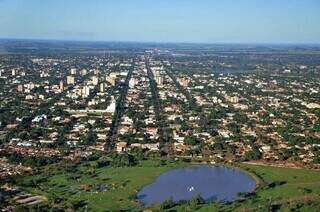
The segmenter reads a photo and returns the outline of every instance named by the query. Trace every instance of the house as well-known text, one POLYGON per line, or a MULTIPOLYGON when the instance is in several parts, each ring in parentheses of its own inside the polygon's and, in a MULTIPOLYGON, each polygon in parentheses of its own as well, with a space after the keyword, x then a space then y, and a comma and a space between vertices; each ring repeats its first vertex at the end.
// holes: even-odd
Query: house
POLYGON ((118 142, 116 145, 116 150, 118 153, 125 152, 127 149, 127 143, 125 142, 118 142))

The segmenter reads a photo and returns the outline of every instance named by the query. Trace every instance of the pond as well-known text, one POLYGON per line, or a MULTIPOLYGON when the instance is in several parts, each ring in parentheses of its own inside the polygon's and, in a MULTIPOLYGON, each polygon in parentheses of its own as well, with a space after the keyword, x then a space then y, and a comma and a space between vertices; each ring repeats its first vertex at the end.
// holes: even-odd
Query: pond
POLYGON ((138 199, 145 205, 150 205, 156 203, 160 203, 170 198, 171 198, 176 202, 180 200, 189 200, 196 196, 200 195, 205 201, 219 200, 220 201, 231 201, 236 200, 239 192, 250 192, 254 190, 256 184, 254 179, 246 173, 240 170, 223 166, 216 166, 202 165, 200 166, 196 166, 185 168, 180 168, 166 172, 161 175, 151 184, 144 186, 138 193, 138 199))

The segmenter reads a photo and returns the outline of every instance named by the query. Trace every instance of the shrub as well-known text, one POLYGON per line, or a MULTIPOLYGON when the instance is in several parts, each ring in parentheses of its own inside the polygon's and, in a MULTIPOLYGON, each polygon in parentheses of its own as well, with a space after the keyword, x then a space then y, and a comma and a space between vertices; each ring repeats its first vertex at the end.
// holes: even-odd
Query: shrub
POLYGON ((160 206, 162 210, 168 209, 174 207, 175 205, 174 201, 173 201, 172 197, 170 198, 169 199, 164 201, 161 205, 162 206, 160 206))

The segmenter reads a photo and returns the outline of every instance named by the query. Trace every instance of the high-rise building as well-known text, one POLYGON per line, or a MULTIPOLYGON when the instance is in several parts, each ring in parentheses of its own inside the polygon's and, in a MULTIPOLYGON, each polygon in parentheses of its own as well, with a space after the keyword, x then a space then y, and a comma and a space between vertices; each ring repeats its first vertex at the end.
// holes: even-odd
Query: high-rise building
POLYGON ((64 91, 64 84, 63 80, 61 80, 59 86, 60 90, 63 91, 64 91))
POLYGON ((71 75, 76 75, 76 69, 74 68, 73 67, 70 71, 71 75))
POLYGON ((88 86, 84 86, 82 90, 82 97, 86 98, 87 97, 90 95, 90 87, 88 86))
POLYGON ((157 76, 156 78, 156 82, 159 86, 163 86, 163 77, 161 76, 157 76))
POLYGON ((106 79, 107 83, 108 82, 113 86, 115 86, 115 78, 110 76, 107 76, 106 79))
POLYGON ((156 70, 155 76, 155 80, 158 86, 162 86, 163 84, 163 78, 158 70, 157 72, 156 70))
POLYGON ((23 87, 24 89, 23 85, 18 85, 17 90, 19 92, 23 92, 23 87))
POLYGON ((81 75, 82 76, 88 75, 87 74, 87 70, 86 69, 82 69, 80 73, 81 75))
POLYGON ((12 76, 16 76, 17 72, 15 69, 12 69, 12 76))
POLYGON ((96 69, 94 71, 94 75, 99 75, 100 71, 96 69))
POLYGON ((92 76, 92 84, 94 85, 98 85, 99 81, 98 77, 96 76, 92 76))
POLYGON ((113 97, 112 95, 112 99, 110 105, 107 107, 106 112, 110 113, 114 113, 116 109, 116 102, 114 98, 113 97))
POLYGON ((105 89, 105 84, 104 83, 100 83, 100 89, 99 89, 101 93, 103 93, 105 89))
POLYGON ((136 80, 133 78, 131 78, 129 82, 129 86, 130 88, 134 88, 135 84, 136 84, 136 80))
POLYGON ((67 76, 67 84, 70 85, 74 85, 75 83, 75 78, 72 76, 67 76))

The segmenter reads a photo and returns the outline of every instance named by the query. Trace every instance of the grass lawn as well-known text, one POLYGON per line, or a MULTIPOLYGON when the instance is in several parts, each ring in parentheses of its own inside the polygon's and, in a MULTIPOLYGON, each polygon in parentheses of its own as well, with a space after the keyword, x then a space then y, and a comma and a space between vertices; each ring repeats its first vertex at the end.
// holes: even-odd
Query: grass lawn
MULTIPOLYGON (((70 205, 81 205, 81 201, 87 203, 88 210, 99 211, 112 210, 133 210, 141 207, 135 196, 137 192, 143 185, 151 183, 154 179, 162 173, 171 169, 191 165, 187 163, 178 162, 162 164, 156 160, 149 160, 145 161, 141 161, 138 166, 130 167, 110 167, 96 168, 95 162, 86 162, 76 166, 60 165, 47 166, 40 174, 32 176, 18 178, 18 184, 27 191, 38 194, 42 194, 46 196, 51 205, 59 205, 59 207, 70 207, 70 205), (107 185, 107 191, 97 192, 96 185, 107 185)), ((234 211, 248 209, 253 211, 262 210, 269 210, 272 205, 281 205, 280 210, 286 211, 290 208, 294 208, 300 211, 320 211, 320 172, 316 171, 301 169, 282 168, 266 166, 239 164, 237 167, 253 174, 259 179, 260 185, 256 192, 255 196, 230 204, 220 203, 212 203, 199 206, 198 211, 215 211, 219 210, 228 211, 234 211)), ((187 205, 173 207, 178 211, 185 211, 189 209, 187 205)), ((158 205, 153 208, 159 208, 158 205)))
POLYGON ((228 210, 233 211, 268 211, 271 207, 278 208, 279 211, 290 211, 291 208, 294 211, 320 211, 320 172, 306 169, 299 169, 265 166, 241 164, 238 167, 256 175, 260 180, 261 185, 256 191, 256 196, 240 202, 235 202, 232 204, 208 204, 198 210, 201 211, 228 210), (273 182, 277 182, 275 186, 271 186, 273 182))
POLYGON ((291 198, 308 194, 320 194, 320 172, 316 171, 301 169, 282 168, 278 167, 246 165, 250 171, 261 177, 266 183, 271 183, 275 181, 281 181, 285 182, 282 186, 277 186, 272 189, 263 190, 258 193, 261 198, 269 198, 269 197, 277 199, 278 198, 291 198), (310 191, 307 190, 310 189, 310 191))
POLYGON ((48 197, 49 201, 56 199, 56 203, 60 198, 65 204, 85 201, 88 205, 88 209, 96 211, 113 210, 129 210, 139 207, 140 205, 136 198, 135 194, 143 185, 151 183, 155 178, 165 171, 175 168, 184 166, 188 164, 180 162, 172 163, 168 163, 165 165, 159 165, 159 161, 142 161, 139 165, 132 167, 114 167, 92 168, 89 162, 79 166, 74 170, 70 170, 60 167, 51 166, 38 175, 25 177, 19 179, 21 186, 28 191, 34 193, 42 194, 48 197), (107 190, 103 192, 96 192, 96 185, 107 185, 107 190))

